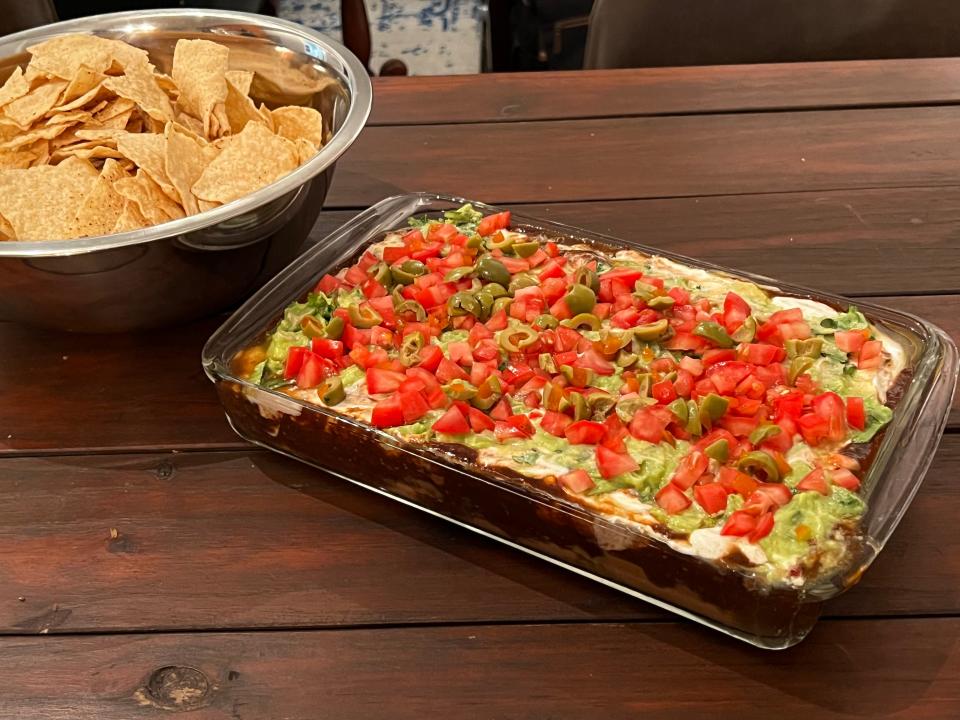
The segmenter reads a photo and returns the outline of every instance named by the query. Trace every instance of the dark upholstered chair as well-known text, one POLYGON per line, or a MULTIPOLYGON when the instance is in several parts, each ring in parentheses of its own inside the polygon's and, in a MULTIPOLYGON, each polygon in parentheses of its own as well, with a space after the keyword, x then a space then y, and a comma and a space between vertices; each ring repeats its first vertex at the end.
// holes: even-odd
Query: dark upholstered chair
POLYGON ((592 11, 585 60, 586 68, 642 67, 831 60, 960 56, 960 0, 596 0, 592 11))

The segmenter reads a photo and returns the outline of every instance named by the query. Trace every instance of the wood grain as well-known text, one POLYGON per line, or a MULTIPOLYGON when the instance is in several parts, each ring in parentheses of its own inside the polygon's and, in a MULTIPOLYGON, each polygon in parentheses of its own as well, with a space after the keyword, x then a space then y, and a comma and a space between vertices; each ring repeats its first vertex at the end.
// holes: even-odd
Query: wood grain
POLYGON ((403 78, 374 78, 374 103, 369 125, 385 125, 577 119, 575 118, 855 107, 865 106, 956 103, 960 98, 960 60, 953 58, 934 59, 825 62, 755 65, 549 72, 403 78))
POLYGON ((53 638, 7 638, 0 641, 0 670, 5 680, 0 709, 4 717, 95 718, 106 720, 171 717, 172 710, 198 720, 268 720, 284 718, 393 719, 419 718, 541 720, 548 718, 637 718, 769 720, 770 716, 826 719, 898 717, 953 720, 960 712, 960 619, 824 621, 803 644, 777 654, 758 650, 688 624, 495 626, 367 630, 53 638), (149 682, 162 668, 168 683, 149 682))
POLYGON ((960 157, 960 107, 938 107, 583 120, 452 125, 368 127, 339 163, 326 206, 360 208, 403 190, 432 190, 497 202, 528 202, 596 200, 957 184, 960 157))
MULTIPOLYGON (((270 452, 242 452, 18 458, 0 462, 0 632, 55 633, 76 631, 318 626, 446 622, 551 621, 664 617, 652 607, 270 452)), ((845 615, 941 614, 960 612, 960 537, 944 519, 960 512, 960 487, 952 479, 960 457, 960 436, 948 435, 901 528, 858 587, 826 610, 845 615)))

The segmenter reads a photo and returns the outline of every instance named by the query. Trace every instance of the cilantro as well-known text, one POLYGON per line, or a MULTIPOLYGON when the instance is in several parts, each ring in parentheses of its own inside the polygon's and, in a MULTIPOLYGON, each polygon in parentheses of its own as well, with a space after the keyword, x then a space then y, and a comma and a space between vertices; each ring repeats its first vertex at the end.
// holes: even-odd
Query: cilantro
POLYGON ((513 456, 513 460, 519 464, 530 465, 534 465, 538 459, 539 455, 536 450, 529 450, 513 456))

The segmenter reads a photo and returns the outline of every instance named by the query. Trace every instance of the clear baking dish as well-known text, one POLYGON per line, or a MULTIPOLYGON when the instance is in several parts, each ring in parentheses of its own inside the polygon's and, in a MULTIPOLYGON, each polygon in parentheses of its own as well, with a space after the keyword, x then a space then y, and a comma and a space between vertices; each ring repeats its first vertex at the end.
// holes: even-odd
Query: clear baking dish
MULTIPOLYGON (((857 305, 872 323, 899 342, 906 350, 907 362, 892 421, 875 444, 861 493, 868 504, 844 563, 826 575, 818 575, 800 585, 763 583, 742 566, 726 565, 679 552, 662 541, 575 504, 523 480, 480 466, 467 466, 428 446, 410 444, 329 409, 251 384, 232 373, 231 361, 272 327, 290 302, 304 297, 321 276, 355 260, 365 247, 416 215, 433 214, 462 205, 467 199, 419 192, 388 198, 362 213, 302 255, 235 312, 212 336, 202 352, 205 371, 214 383, 231 425, 242 438, 318 467, 351 482, 420 509, 589 578, 760 647, 778 650, 799 642, 817 622, 823 603, 855 584, 886 543, 911 502, 932 459, 948 415, 957 378, 957 347, 942 330, 916 317, 857 300, 857 305)), ((809 298, 842 309, 850 303, 842 297, 790 285, 572 227, 513 214, 513 224, 608 249, 628 248, 779 289, 778 294, 809 298)), ((473 206, 487 214, 501 210, 474 201, 473 206)))

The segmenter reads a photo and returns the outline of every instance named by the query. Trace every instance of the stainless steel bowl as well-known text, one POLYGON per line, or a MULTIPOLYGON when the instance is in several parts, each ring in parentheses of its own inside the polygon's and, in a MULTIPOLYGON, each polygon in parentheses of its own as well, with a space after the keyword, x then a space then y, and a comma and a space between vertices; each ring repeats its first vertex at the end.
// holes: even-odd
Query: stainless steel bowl
POLYGON ((251 96, 270 105, 296 104, 311 105, 322 113, 329 140, 315 157, 285 177, 252 194, 212 210, 153 227, 120 234, 72 240, 0 242, 0 319, 64 330, 88 332, 115 332, 173 324, 208 315, 233 305, 286 265, 296 254, 316 220, 326 196, 336 161, 362 130, 371 108, 372 90, 365 68, 347 49, 304 26, 269 17, 235 12, 190 9, 128 12, 96 16, 51 25, 0 38, 0 81, 29 60, 26 48, 59 34, 88 33, 119 39, 147 50, 159 70, 169 72, 175 43, 180 38, 207 38, 231 47, 231 67, 258 71, 251 96))

